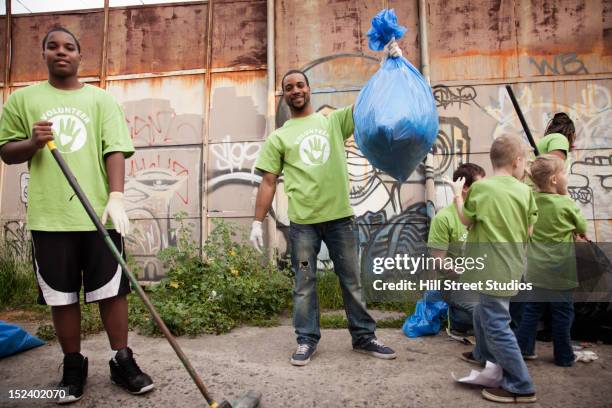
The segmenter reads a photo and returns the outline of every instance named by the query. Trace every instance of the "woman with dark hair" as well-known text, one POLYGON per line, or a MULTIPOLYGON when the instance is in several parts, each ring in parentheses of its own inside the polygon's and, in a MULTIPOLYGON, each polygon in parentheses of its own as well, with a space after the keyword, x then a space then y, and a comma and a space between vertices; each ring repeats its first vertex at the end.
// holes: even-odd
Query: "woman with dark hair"
POLYGON ((549 122, 545 131, 543 139, 536 144, 540 154, 545 154, 549 153, 557 156, 566 161, 569 152, 573 150, 576 137, 575 126, 571 118, 565 112, 557 112, 549 122))

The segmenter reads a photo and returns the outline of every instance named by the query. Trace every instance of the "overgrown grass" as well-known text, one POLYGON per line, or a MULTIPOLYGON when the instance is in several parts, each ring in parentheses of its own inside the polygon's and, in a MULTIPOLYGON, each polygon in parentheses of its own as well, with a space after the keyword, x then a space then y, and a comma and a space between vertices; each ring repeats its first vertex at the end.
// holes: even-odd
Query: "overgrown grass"
POLYGON ((35 302, 38 292, 34 274, 32 268, 30 253, 22 254, 15 253, 13 249, 4 242, 0 242, 0 309, 11 308, 19 308, 35 302))
MULTIPOLYGON (((317 278, 317 291, 320 307, 322 309, 333 310, 344 309, 342 295, 339 283, 339 279, 333 270, 318 271, 317 278)), ((402 312, 407 315, 414 313, 415 302, 409 301, 404 302, 368 302, 368 309, 376 309, 388 311, 397 311, 402 312)))

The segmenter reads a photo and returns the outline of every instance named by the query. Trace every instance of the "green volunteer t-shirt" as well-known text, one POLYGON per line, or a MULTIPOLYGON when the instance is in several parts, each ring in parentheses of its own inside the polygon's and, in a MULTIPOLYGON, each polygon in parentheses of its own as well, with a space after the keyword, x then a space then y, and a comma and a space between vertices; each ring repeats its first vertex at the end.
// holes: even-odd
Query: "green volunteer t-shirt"
POLYGON ((352 135, 354 127, 351 106, 330 113, 327 118, 318 112, 303 118, 290 119, 280 128, 276 130, 267 138, 256 162, 257 169, 279 175, 283 172, 285 189, 289 201, 288 216, 291 221, 301 224, 313 224, 337 219, 353 215, 353 211, 349 202, 349 184, 344 141, 352 135))
POLYGON ((455 205, 452 204, 439 211, 431 221, 428 238, 428 247, 440 250, 447 250, 448 256, 455 257, 461 255, 462 245, 466 240, 467 236, 467 230, 460 220, 455 205))
MULTIPOLYGON (((547 154, 551 152, 556 150, 560 150, 564 152, 566 156, 564 163, 565 163, 566 170, 569 170, 570 163, 568 154, 570 149, 569 141, 563 134, 559 133, 552 133, 545 136, 539 141, 536 144, 538 151, 540 155, 547 154)), ((533 189, 538 190, 530 176, 525 178, 525 183, 533 189)), ((531 159, 535 158, 535 156, 531 159)))
POLYGON ((580 210, 569 196, 549 193, 534 193, 539 212, 538 220, 534 226, 534 230, 528 250, 528 265, 526 277, 526 281, 537 287, 556 290, 565 290, 577 287, 575 251, 573 241, 573 233, 586 233, 587 223, 580 210))
MULTIPOLYGON (((55 143, 98 215, 102 214, 108 199, 109 189, 104 157, 108 153, 120 151, 128 158, 134 151, 124 115, 120 107, 108 93, 99 88, 85 84, 81 89, 68 91, 56 89, 46 81, 18 90, 11 94, 3 108, 0 124, 0 146, 12 141, 24 140, 30 137, 34 123, 40 121, 48 121, 53 123, 55 143)), ((47 147, 37 151, 28 163, 30 174, 28 189, 27 226, 29 230, 52 231, 83 231, 96 230, 47 147)))
POLYGON ((565 152, 566 158, 570 149, 569 142, 567 138, 563 134, 559 133, 551 133, 546 136, 536 143, 536 145, 540 154, 545 154, 555 150, 560 150, 565 152))
POLYGON ((514 289, 508 289, 511 282, 519 282, 524 272, 525 244, 528 240, 529 226, 535 224, 538 217, 538 209, 535 202, 533 190, 512 176, 494 176, 475 182, 469 189, 464 206, 464 215, 473 222, 468 233, 465 257, 484 257, 484 269, 479 270, 474 268, 463 273, 460 279, 465 282, 483 282, 483 288, 480 292, 496 296, 514 296, 518 291, 514 289), (485 285, 487 280, 498 283, 498 289, 487 289, 485 285))

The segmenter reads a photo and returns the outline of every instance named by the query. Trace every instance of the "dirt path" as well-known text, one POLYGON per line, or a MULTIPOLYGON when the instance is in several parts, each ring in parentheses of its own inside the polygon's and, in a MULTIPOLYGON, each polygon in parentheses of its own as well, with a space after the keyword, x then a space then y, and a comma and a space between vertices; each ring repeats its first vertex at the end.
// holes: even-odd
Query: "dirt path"
MULTIPOLYGON (((307 367, 293 367, 287 361, 294 347, 293 329, 288 325, 271 328, 243 327, 225 335, 180 339, 181 344, 205 382, 216 396, 232 399, 252 388, 264 392, 262 407, 454 407, 492 407, 500 405, 482 400, 479 390, 455 384, 451 378, 450 371, 466 375, 472 367, 456 357, 470 348, 448 339, 445 335, 410 340, 397 329, 383 329, 378 332, 380 338, 397 350, 398 358, 393 361, 383 361, 352 352, 347 330, 324 330, 317 354, 307 367)), ((155 380, 158 389, 146 396, 136 397, 125 393, 109 382, 108 361, 110 354, 105 334, 101 333, 84 339, 82 350, 89 359, 89 375, 85 398, 73 407, 190 407, 205 406, 198 392, 164 338, 150 338, 131 333, 130 342, 139 363, 155 380)), ((574 368, 560 368, 552 364, 552 347, 550 343, 538 343, 539 360, 528 363, 538 391, 539 402, 530 407, 610 407, 612 402, 612 346, 595 345, 592 349, 599 354, 600 359, 590 364, 579 363, 574 368)), ((4 394, 8 388, 51 388, 61 376, 58 370, 61 357, 57 342, 52 343, 0 361, 0 389, 4 394)), ((0 406, 28 407, 33 406, 55 406, 48 402, 32 401, 8 404, 6 399, 0 399, 0 406)), ((32 323, 23 325, 31 329, 32 323)))

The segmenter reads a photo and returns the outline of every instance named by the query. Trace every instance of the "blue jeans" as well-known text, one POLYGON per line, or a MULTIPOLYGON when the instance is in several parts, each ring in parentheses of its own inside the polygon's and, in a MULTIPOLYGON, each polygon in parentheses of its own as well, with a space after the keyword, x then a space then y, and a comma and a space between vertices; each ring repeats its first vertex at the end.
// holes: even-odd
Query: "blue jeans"
POLYGON ((307 343, 315 346, 321 337, 320 330, 320 317, 319 306, 316 288, 317 256, 321 246, 321 241, 325 242, 334 265, 334 271, 338 276, 342 293, 346 315, 353 345, 360 345, 367 342, 375 337, 375 322, 368 312, 363 298, 359 264, 358 233, 353 216, 341 219, 315 224, 302 224, 290 223, 290 236, 292 270, 295 274, 295 286, 293 294, 293 320, 298 344, 307 343))
POLYGON ((555 300, 548 302, 543 301, 539 302, 530 302, 525 304, 523 315, 520 326, 516 334, 521 351, 525 355, 534 355, 538 322, 546 310, 550 310, 552 319, 552 333, 554 352, 554 359, 556 365, 567 367, 573 365, 575 356, 572 349, 570 332, 574 317, 574 310, 571 290, 565 291, 555 291, 538 288, 534 288, 532 296, 539 296, 539 300, 546 299, 555 300))
POLYGON ((503 371, 503 376, 500 387, 507 391, 518 394, 528 394, 534 392, 534 387, 514 334, 510 327, 511 318, 509 310, 510 298, 490 296, 485 294, 479 294, 480 301, 474 308, 474 329, 476 340, 476 345, 473 352, 474 358, 482 362, 490 361, 502 367, 503 371))

